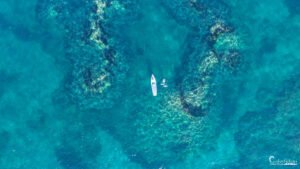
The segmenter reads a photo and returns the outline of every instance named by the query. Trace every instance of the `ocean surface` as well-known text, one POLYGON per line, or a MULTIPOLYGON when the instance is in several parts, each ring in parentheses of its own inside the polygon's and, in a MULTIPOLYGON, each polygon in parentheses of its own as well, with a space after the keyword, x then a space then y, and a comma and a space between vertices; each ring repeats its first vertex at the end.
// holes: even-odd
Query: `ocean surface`
POLYGON ((300 168, 300 0, 99 0, 1 0, 0 6, 0 169, 251 169, 300 168), (158 94, 154 97, 151 90, 150 79, 152 74, 156 77, 158 94), (166 80, 167 87, 161 85, 162 79, 166 80))

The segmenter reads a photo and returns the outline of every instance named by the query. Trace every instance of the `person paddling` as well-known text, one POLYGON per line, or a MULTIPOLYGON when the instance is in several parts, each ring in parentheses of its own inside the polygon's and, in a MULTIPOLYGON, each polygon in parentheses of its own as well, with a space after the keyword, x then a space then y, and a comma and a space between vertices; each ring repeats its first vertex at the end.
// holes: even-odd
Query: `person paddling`
POLYGON ((162 87, 167 88, 168 86, 165 78, 163 78, 161 84, 162 87))

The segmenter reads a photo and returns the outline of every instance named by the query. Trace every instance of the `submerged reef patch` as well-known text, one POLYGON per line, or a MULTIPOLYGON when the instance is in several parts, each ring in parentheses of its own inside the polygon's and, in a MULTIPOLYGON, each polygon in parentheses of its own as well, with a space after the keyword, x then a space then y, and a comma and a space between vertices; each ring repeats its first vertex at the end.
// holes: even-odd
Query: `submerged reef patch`
MULTIPOLYGON (((193 31, 186 41, 187 45, 186 46, 184 55, 182 57, 182 65, 177 71, 180 75, 177 81, 178 90, 180 90, 181 99, 183 105, 190 114, 194 116, 205 116, 209 110, 209 108, 214 101, 214 97, 216 97, 216 88, 217 88, 215 80, 225 72, 235 72, 240 68, 241 57, 240 52, 243 48, 243 44, 238 35, 231 26, 226 23, 226 12, 218 13, 218 8, 214 8, 211 10, 204 8, 205 5, 210 5, 203 2, 192 1, 192 6, 190 10, 196 9, 199 10, 209 10, 209 15, 197 16, 200 23, 203 20, 210 20, 205 26, 201 25, 195 29, 193 31), (204 4, 203 9, 199 8, 204 4), (216 13, 212 12, 216 9, 216 13), (200 31, 200 28, 205 30, 200 31)), ((220 7, 220 3, 216 7, 220 7)), ((188 21, 186 24, 190 26, 188 21)), ((194 16, 190 15, 191 19, 194 16)))
POLYGON ((126 145, 126 149, 130 155, 131 159, 141 163, 147 168, 158 167, 162 165, 168 165, 185 159, 188 154, 200 155, 202 152, 206 152, 213 149, 213 142, 208 141, 217 136, 216 129, 218 127, 213 118, 209 117, 196 118, 186 113, 184 108, 181 102, 179 93, 175 91, 164 93, 165 96, 158 99, 154 102, 149 98, 140 98, 134 101, 132 115, 134 119, 131 124, 126 124, 127 128, 117 129, 117 134, 122 141, 122 143, 126 145), (128 134, 132 137, 127 138, 128 134))
POLYGON ((80 104, 82 109, 100 109, 112 107, 114 103, 113 99, 119 96, 119 84, 122 80, 126 71, 125 66, 120 51, 116 51, 114 48, 114 43, 106 33, 106 29, 103 25, 103 21, 107 19, 105 13, 108 7, 111 12, 116 5, 112 6, 108 5, 110 1, 93 0, 87 1, 65 1, 55 0, 50 2, 43 0, 39 1, 39 18, 45 19, 50 18, 61 25, 65 31, 66 40, 65 41, 65 54, 73 66, 72 77, 69 83, 68 87, 70 91, 70 95, 74 101, 80 104), (110 88, 109 95, 106 91, 110 88))

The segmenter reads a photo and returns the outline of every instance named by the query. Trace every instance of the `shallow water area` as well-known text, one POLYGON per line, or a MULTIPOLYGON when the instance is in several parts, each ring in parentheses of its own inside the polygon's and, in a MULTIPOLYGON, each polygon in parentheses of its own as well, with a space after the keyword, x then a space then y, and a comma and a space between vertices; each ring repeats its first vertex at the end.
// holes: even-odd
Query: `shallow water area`
POLYGON ((0 166, 0 169, 37 169, 41 168, 72 169, 177 169, 258 168, 267 169, 275 167, 270 164, 270 157, 280 160, 288 159, 300 161, 299 115, 300 85, 299 79, 300 55, 300 21, 299 2, 295 0, 262 1, 254 0, 239 1, 177 0, 44 0, 24 1, 8 0, 0 2, 0 166), (158 97, 152 97, 150 81, 151 74, 155 75, 157 81, 158 97), (159 85, 164 77, 167 81, 168 88, 159 85))

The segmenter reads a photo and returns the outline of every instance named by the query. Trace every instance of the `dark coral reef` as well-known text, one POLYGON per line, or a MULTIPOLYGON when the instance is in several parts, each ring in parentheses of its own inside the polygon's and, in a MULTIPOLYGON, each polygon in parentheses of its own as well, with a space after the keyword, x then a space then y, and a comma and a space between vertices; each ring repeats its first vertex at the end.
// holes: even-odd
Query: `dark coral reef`
POLYGON ((54 26, 60 27, 63 29, 65 36, 65 57, 71 62, 73 69, 71 73, 72 78, 69 78, 68 87, 70 91, 70 95, 74 101, 81 105, 81 109, 100 109, 112 107, 114 102, 113 100, 118 97, 120 92, 119 89, 120 83, 123 79, 126 71, 126 66, 122 58, 121 51, 116 51, 114 48, 114 41, 106 33, 107 31, 103 22, 109 19, 105 14, 105 10, 118 10, 113 7, 105 5, 109 2, 97 0, 91 1, 65 1, 55 0, 50 2, 46 1, 40 1, 37 8, 39 13, 38 17, 44 25, 48 27, 49 21, 54 22, 54 26), (106 90, 110 90, 109 94, 106 90))

